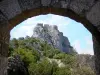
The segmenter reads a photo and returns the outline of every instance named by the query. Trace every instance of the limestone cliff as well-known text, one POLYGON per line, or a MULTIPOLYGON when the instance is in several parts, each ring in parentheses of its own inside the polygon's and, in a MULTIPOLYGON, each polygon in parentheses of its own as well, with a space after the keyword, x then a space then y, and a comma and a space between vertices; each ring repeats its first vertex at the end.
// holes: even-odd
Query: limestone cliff
POLYGON ((46 42, 56 48, 60 49, 62 51, 67 53, 71 53, 73 48, 71 46, 69 41, 67 37, 63 36, 63 33, 59 31, 57 26, 55 25, 51 26, 47 24, 42 25, 44 24, 41 23, 38 23, 35 28, 34 28, 32 37, 35 37, 40 39, 44 41, 48 41, 46 42))

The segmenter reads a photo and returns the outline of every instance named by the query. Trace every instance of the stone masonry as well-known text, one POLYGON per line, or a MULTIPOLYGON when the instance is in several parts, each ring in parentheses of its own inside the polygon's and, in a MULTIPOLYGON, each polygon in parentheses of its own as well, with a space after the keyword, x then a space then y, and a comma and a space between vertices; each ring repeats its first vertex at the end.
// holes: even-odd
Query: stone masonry
POLYGON ((30 17, 35 16, 42 14, 46 14, 50 13, 60 15, 71 18, 72 19, 76 20, 76 21, 81 23, 90 31, 93 36, 94 53, 95 57, 96 71, 96 75, 100 75, 100 0, 0 0, 0 75, 6 75, 7 59, 8 54, 8 50, 10 34, 10 30, 19 23, 26 19, 30 17))

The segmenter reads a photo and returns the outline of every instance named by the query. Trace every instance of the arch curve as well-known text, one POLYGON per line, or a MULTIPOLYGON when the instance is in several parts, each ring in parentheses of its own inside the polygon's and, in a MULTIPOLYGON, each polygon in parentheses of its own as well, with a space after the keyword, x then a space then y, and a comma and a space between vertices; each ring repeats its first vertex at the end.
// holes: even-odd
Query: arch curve
POLYGON ((4 72, 7 62, 6 63, 7 58, 6 58, 8 53, 9 39, 10 38, 9 35, 11 29, 19 23, 20 23, 26 19, 31 17, 43 14, 47 14, 49 13, 64 16, 68 17, 74 20, 83 24, 85 28, 86 28, 91 32, 94 37, 93 36, 94 47, 94 51, 96 59, 95 64, 96 62, 96 74, 99 75, 100 75, 100 14, 100 0, 0 0, 0 54, 1 58, 4 58, 5 60, 1 59, 0 58, 0 62, 2 60, 2 63, 0 63, 0 75, 4 75, 4 72))
POLYGON ((24 11, 21 13, 17 15, 13 18, 9 20, 10 25, 9 26, 9 30, 10 30, 15 26, 28 18, 33 17, 38 15, 42 15, 43 14, 44 15, 49 14, 49 13, 58 15, 71 18, 72 19, 83 24, 86 29, 87 27, 87 31, 88 29, 94 36, 98 36, 98 37, 95 38, 98 39, 100 38, 100 36, 97 35, 99 34, 99 33, 98 29, 91 23, 89 22, 91 21, 89 21, 84 17, 79 16, 79 15, 72 11, 73 10, 67 9, 67 10, 63 8, 55 8, 51 7, 53 8, 49 7, 51 8, 47 7, 41 7, 43 8, 39 8, 32 10, 28 10, 24 11))

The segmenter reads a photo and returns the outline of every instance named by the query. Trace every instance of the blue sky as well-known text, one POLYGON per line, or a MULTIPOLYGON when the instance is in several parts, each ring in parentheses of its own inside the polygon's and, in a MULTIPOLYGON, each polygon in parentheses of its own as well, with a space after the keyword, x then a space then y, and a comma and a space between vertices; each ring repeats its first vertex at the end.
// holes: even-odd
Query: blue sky
POLYGON ((57 25, 59 30, 59 31, 63 32, 64 36, 67 36, 71 44, 76 50, 77 52, 81 54, 81 53, 88 54, 92 54, 93 56, 94 52, 93 54, 93 50, 92 35, 91 34, 82 24, 71 19, 67 17, 60 16, 58 15, 49 14, 47 15, 41 15, 29 18, 21 23, 17 25, 17 26, 12 29, 10 35, 11 33, 11 38, 15 38, 24 37, 27 35, 31 36, 33 32, 33 30, 36 24, 39 23, 54 25, 57 25))

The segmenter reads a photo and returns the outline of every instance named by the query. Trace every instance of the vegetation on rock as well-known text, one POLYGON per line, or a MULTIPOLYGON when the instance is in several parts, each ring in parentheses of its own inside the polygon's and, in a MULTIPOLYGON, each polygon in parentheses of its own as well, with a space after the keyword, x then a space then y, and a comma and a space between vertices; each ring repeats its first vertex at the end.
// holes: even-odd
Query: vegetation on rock
MULTIPOLYGON (((14 56, 18 56, 22 59, 21 60, 24 64, 28 71, 28 73, 26 74, 22 74, 25 75, 95 75, 94 72, 94 71, 91 67, 86 65, 82 66, 81 65, 77 59, 78 54, 77 53, 73 48, 74 52, 73 54, 67 54, 63 52, 62 52, 58 49, 54 48, 53 46, 48 44, 46 41, 42 41, 38 39, 31 37, 25 37, 27 38, 23 38, 15 39, 15 38, 10 41, 9 50, 9 57, 15 58, 14 57, 14 56)), ((11 75, 11 73, 7 73, 9 74, 7 75, 11 75)), ((15 73, 12 73, 12 75, 13 74, 15 73)), ((16 68, 15 70, 17 70, 16 68)), ((12 71, 14 72, 16 71, 12 71)))

